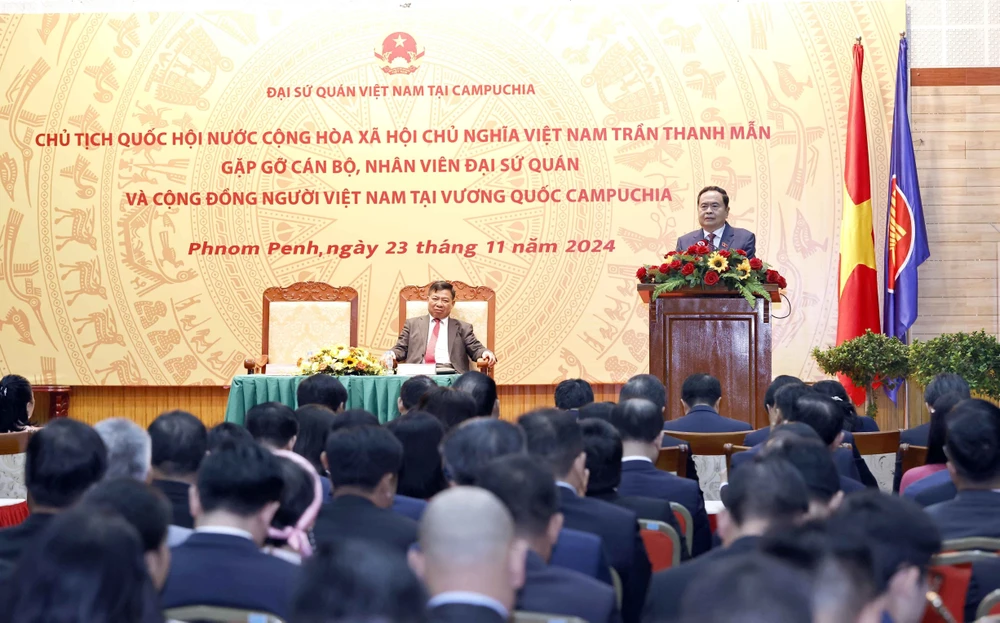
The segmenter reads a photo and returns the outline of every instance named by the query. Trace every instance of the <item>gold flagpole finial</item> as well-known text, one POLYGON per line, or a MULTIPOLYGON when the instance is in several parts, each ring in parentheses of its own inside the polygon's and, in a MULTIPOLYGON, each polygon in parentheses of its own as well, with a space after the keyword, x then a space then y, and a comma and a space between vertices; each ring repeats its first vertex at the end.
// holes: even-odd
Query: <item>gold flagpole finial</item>
POLYGON ((860 34, 856 36, 856 42, 860 44, 862 40, 862 36, 860 34))
POLYGON ((901 31, 899 34, 901 39, 902 39, 906 37, 906 33, 905 31, 901 31))

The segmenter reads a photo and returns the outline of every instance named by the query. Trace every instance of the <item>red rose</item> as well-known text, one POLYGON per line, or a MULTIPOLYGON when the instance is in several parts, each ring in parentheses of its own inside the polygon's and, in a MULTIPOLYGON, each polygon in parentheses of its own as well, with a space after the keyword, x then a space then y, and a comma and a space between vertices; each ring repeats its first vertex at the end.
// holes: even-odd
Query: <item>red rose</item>
POLYGON ((740 249, 737 249, 736 252, 738 254, 745 257, 747 254, 744 250, 740 249))
POLYGON ((686 254, 690 255, 694 255, 697 254, 698 249, 698 245, 692 245, 687 248, 686 253, 686 254))
POLYGON ((677 270, 681 268, 682 264, 683 263, 679 260, 674 260, 669 264, 669 268, 673 270, 677 270))
POLYGON ((763 261, 757 258, 749 259, 749 265, 752 270, 759 270, 763 268, 763 261))
POLYGON ((695 269, 694 264, 689 263, 684 265, 681 271, 684 276, 689 276, 694 273, 695 269))
POLYGON ((714 285, 718 283, 720 279, 719 274, 713 270, 709 270, 704 277, 704 281, 705 285, 714 285))
POLYGON ((731 254, 728 250, 722 250, 718 251, 718 253, 721 257, 728 258, 732 255, 731 254))
POLYGON ((668 264, 664 263, 658 268, 659 272, 665 274, 668 272, 669 268, 668 264))
POLYGON ((769 283, 774 284, 778 283, 778 279, 781 277, 777 271, 768 269, 766 272, 766 282, 769 283))
POLYGON ((645 267, 641 267, 637 270, 636 275, 636 277, 641 280, 645 278, 647 274, 646 268, 645 267))
POLYGON ((678 253, 677 251, 670 251, 663 257, 666 259, 667 259, 678 253))
POLYGON ((700 243, 697 247, 696 253, 699 255, 705 255, 709 254, 712 250, 709 246, 701 244, 700 243))
POLYGON ((784 289, 787 287, 787 283, 784 277, 783 277, 779 275, 778 278, 778 284, 779 288, 784 289))

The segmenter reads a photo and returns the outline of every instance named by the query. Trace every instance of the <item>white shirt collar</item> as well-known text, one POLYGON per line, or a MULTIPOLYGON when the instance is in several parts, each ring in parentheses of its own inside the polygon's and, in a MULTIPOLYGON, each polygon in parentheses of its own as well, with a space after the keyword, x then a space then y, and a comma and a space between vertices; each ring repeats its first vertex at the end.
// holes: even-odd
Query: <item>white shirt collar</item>
POLYGON ((721 242, 721 239, 726 227, 726 224, 722 224, 724 225, 718 229, 711 232, 703 229, 703 233, 707 239, 709 234, 714 234, 717 240, 721 242))
MULTIPOLYGON (((449 317, 444 317, 446 318, 441 319, 440 318, 441 322, 442 329, 446 328, 448 323, 449 317)), ((436 319, 428 313, 429 322, 429 326, 433 327, 433 321, 436 319)))
POLYGON ((629 456, 625 456, 621 459, 623 463, 629 461, 644 461, 652 464, 653 462, 651 459, 645 456, 635 455, 631 455, 629 456))
POLYGON ((431 608, 447 604, 466 604, 486 607, 495 611, 506 621, 509 617, 509 612, 507 608, 497 600, 491 597, 478 593, 467 591, 448 591, 439 594, 430 599, 427 606, 431 608))
POLYGON ((196 533, 218 534, 241 537, 253 541, 253 535, 249 532, 241 529, 224 526, 202 526, 195 529, 196 533))
POLYGON ((564 481, 556 480, 556 486, 568 489, 574 492, 574 494, 577 494, 577 488, 570 484, 564 481))

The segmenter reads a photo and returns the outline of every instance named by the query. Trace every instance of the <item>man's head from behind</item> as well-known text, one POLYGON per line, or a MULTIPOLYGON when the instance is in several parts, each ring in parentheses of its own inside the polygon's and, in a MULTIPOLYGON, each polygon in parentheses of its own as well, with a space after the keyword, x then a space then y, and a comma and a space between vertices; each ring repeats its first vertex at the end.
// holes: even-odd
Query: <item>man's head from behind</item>
POLYGON ((123 418, 111 418, 98 422, 93 428, 99 434, 107 449, 108 457, 108 467, 105 478, 128 478, 146 483, 150 477, 152 445, 149 433, 133 422, 123 418))
POLYGON ((935 376, 927 386, 924 392, 925 403, 928 409, 931 410, 936 401, 942 396, 949 393, 954 393, 959 394, 962 398, 967 399, 971 397, 970 387, 963 377, 957 374, 949 373, 942 373, 935 376))
POLYGON ((449 387, 438 387, 427 392, 421 399, 419 405, 420 410, 430 413, 439 418, 447 431, 474 417, 477 409, 475 401, 470 395, 449 387))
POLYGON ((788 431, 783 431, 783 427, 775 430, 775 434, 767 441, 760 454, 761 458, 774 456, 785 460, 799 471, 809 491, 810 505, 809 516, 815 518, 824 518, 836 509, 842 501, 844 495, 841 489, 839 476, 831 454, 821 440, 805 438, 788 431))
POLYGON ((380 508, 391 508, 396 491, 398 476, 403 460, 403 446, 389 430, 375 426, 354 426, 335 431, 327 439, 326 451, 322 459, 328 471, 334 496, 353 495, 366 498, 380 508))
POLYGON ((526 446, 524 432, 515 425, 505 421, 483 417, 466 421, 448 433, 442 441, 440 452, 444 465, 445 477, 452 486, 473 484, 477 479, 479 470, 496 458, 513 454, 524 454, 526 446))
POLYGON ((345 409, 348 396, 345 386, 337 379, 327 374, 314 374, 304 379, 297 388, 297 404, 300 406, 308 404, 319 404, 325 406, 335 412, 339 412, 345 409))
POLYGON ((298 421, 293 410, 289 407, 279 402, 268 402, 253 406, 246 414, 246 426, 255 441, 272 450, 291 450, 295 443, 298 432, 298 421))
POLYGON ((190 413, 179 410, 162 413, 147 428, 152 444, 152 466, 154 470, 154 478, 184 480, 193 480, 207 451, 207 430, 203 423, 190 413))
POLYGON ((53 512, 65 509, 73 504, 94 484, 102 479, 107 469, 107 451, 101 438, 93 428, 79 421, 61 418, 51 422, 32 436, 27 445, 25 463, 25 480, 29 504, 34 512, 44 511, 53 512))
POLYGON ((586 381, 582 379, 568 379, 560 382, 556 387, 554 394, 555 404, 557 408, 564 410, 578 409, 595 401, 592 386, 586 381))
POLYGON ((626 455, 641 455, 654 460, 658 454, 664 433, 663 428, 662 409, 658 408, 653 402, 643 399, 630 399, 621 402, 614 408, 611 421, 620 434, 624 445, 626 455))
POLYGON ((930 518, 919 505, 908 499, 883 493, 877 490, 868 489, 849 495, 831 519, 830 526, 833 531, 847 530, 850 538, 864 540, 872 552, 876 590, 883 602, 883 607, 896 623, 915 623, 920 620, 925 609, 925 595, 927 588, 926 572, 932 556, 941 549, 940 533, 930 518))
POLYGON ((540 409, 521 416, 518 421, 518 425, 525 433, 529 454, 537 457, 548 467, 555 478, 571 484, 581 496, 585 493, 587 484, 586 457, 583 438, 579 423, 572 414, 554 409, 540 409))
POLYGON ((408 378, 403 384, 400 389, 400 395, 397 401, 397 407, 400 413, 404 414, 409 411, 416 409, 422 397, 429 391, 437 387, 432 378, 425 375, 419 375, 408 378))
POLYGON ((640 374, 630 378, 623 387, 619 395, 619 403, 623 402, 627 400, 640 398, 650 401, 655 405, 663 412, 666 400, 666 389, 662 382, 655 376, 648 374, 640 374))
POLYGON ((799 378, 788 375, 778 375, 771 383, 765 393, 764 400, 764 404, 769 416, 770 425, 774 426, 779 423, 776 419, 777 415, 776 410, 776 394, 782 388, 789 385, 797 385, 804 386, 804 384, 799 378))
POLYGON ((526 544, 515 537, 514 524, 510 513, 495 495, 483 489, 474 487, 455 487, 438 494, 429 503, 421 519, 419 530, 419 550, 410 549, 409 556, 411 566, 433 595, 451 591, 467 591, 491 597, 499 601, 508 609, 512 609, 516 591, 523 585, 526 544))
POLYGON ((198 473, 196 484, 190 490, 190 506, 197 527, 208 526, 220 526, 235 527, 250 532, 258 546, 263 544, 273 517, 279 506, 284 485, 280 465, 276 456, 257 443, 226 444, 206 457, 198 473))
POLYGON ((978 489, 991 490, 1000 488, 1000 409, 984 400, 972 399, 962 401, 952 409, 948 416, 945 449, 945 453, 948 458, 948 468, 957 487, 961 489, 978 489))
POLYGON ((697 406, 707 406, 717 411, 721 402, 722 392, 720 380, 708 374, 694 374, 687 377, 682 386, 682 406, 686 412, 697 406))
POLYGON ((528 542, 530 548, 547 562, 563 524, 563 517, 559 511, 559 499, 555 482, 550 472, 534 457, 521 454, 501 457, 490 462, 479 473, 476 485, 494 494, 506 507, 512 516, 517 536, 528 542))
POLYGON ((789 413, 782 410, 782 414, 786 422, 800 422, 808 425, 815 430, 823 442, 831 451, 836 450, 843 439, 843 428, 844 412, 835 401, 828 397, 814 392, 809 392, 798 397, 789 413))
POLYGON ((728 558, 722 563, 707 566, 703 573, 698 574, 684 593, 681 605, 681 623, 799 623, 812 621, 809 584, 805 574, 784 562, 758 553, 748 553, 728 558))
POLYGON ((718 532, 726 547, 739 538, 746 536, 758 536, 769 530, 793 524, 805 518, 809 510, 809 491, 802 476, 795 467, 783 459, 775 457, 767 458, 755 457, 753 461, 741 465, 731 473, 729 483, 720 491, 725 510, 718 516, 718 532))
POLYGON ((452 386, 455 390, 468 394, 476 403, 475 416, 492 417, 499 417, 500 413, 496 382, 488 376, 478 371, 470 371, 461 375, 452 386))
POLYGON ((621 437, 613 425, 605 421, 597 419, 589 419, 578 422, 583 436, 587 470, 586 493, 590 495, 599 495, 611 493, 617 488, 621 480, 623 448, 621 437))

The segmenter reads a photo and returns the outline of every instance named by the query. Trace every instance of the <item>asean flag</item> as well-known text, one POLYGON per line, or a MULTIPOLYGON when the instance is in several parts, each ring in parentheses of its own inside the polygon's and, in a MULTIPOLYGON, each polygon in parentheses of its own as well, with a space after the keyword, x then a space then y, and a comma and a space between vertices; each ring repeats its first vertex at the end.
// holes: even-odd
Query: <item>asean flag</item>
MULTIPOLYGON (((839 344, 862 335, 869 329, 876 333, 880 332, 877 274, 875 259, 871 190, 865 111, 862 86, 863 48, 859 42, 853 47, 854 67, 851 85, 847 129, 843 206, 840 239, 838 317, 836 343, 839 344)), ((839 381, 844 385, 855 404, 863 404, 865 396, 864 387, 855 387, 845 376, 840 375, 839 381)))

